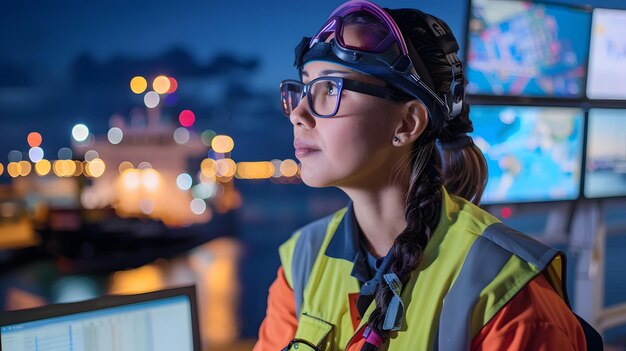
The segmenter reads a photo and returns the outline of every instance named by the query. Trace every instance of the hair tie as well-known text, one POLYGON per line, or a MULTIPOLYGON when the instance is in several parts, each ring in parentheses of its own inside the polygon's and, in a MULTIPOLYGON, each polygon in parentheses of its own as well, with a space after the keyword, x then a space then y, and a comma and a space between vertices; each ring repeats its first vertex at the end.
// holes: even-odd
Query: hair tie
POLYGON ((441 149, 445 150, 449 150, 460 149, 473 144, 473 139, 466 134, 460 134, 448 139, 441 140, 440 138, 436 140, 437 146, 441 149))

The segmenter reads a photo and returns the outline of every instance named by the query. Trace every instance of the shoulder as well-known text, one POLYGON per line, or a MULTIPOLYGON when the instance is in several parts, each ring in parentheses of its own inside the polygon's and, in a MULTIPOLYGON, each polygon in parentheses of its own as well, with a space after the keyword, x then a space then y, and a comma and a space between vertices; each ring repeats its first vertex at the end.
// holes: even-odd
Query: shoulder
POLYGON ((488 322, 472 340, 472 350, 536 349, 540 350, 559 349, 583 350, 585 343, 584 333, 576 318, 562 299, 543 275, 538 275, 521 290, 488 322))
POLYGON ((345 213, 347 208, 343 208, 335 212, 305 225, 296 230, 286 242, 281 245, 281 251, 285 249, 293 249, 297 241, 302 240, 310 240, 315 237, 324 236, 330 223, 341 219, 345 213))
POLYGON ((311 252, 319 249, 326 238, 328 232, 328 228, 333 224, 337 224, 342 220, 347 208, 343 208, 333 213, 304 226, 295 231, 290 238, 279 247, 279 252, 282 266, 285 270, 285 275, 290 286, 293 286, 291 269, 292 269, 294 259, 303 260, 311 260, 313 256, 317 256, 317 252, 311 252))

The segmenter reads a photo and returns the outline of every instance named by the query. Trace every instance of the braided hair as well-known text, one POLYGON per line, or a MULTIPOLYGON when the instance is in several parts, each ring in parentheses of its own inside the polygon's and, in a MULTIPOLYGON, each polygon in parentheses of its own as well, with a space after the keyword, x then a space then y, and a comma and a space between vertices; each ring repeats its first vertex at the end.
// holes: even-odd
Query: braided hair
MULTIPOLYGON (((442 198, 442 184, 451 193, 462 197, 477 204, 480 200, 487 180, 486 162, 481 152, 465 134, 474 130, 469 115, 469 105, 464 103, 460 114, 448 123, 438 123, 432 120, 412 146, 410 162, 411 170, 410 185, 406 198, 405 217, 407 225, 397 237, 389 253, 391 262, 387 273, 395 273, 404 287, 422 259, 424 249, 439 223, 442 198), (464 136, 469 142, 454 144, 460 136, 464 136)), ((453 78, 452 69, 440 44, 425 21, 425 16, 431 16, 418 11, 409 9, 387 10, 404 34, 406 41, 426 68, 429 77, 424 81, 430 82, 434 91, 443 96, 449 90, 453 78)), ((386 284, 382 283, 377 286, 375 294, 376 307, 369 318, 368 323, 382 338, 388 338, 390 333, 382 327, 388 307, 394 295, 392 291, 386 284)), ((432 16, 438 21, 451 33, 448 26, 442 21, 432 16)))

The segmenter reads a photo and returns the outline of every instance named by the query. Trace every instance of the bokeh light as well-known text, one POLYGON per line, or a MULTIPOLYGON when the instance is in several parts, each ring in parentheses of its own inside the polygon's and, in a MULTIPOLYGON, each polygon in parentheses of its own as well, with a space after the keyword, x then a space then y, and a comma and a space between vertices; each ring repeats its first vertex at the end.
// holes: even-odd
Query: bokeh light
POLYGON ((4 167, 0 162, 0 175, 2 175, 4 171, 4 167))
POLYGON ((239 178, 246 179, 266 179, 272 177, 274 173, 274 165, 270 162, 238 162, 237 165, 237 170, 235 176, 239 178))
POLYGON ((193 197, 203 199, 207 199, 213 197, 217 192, 217 184, 215 183, 207 184, 209 183, 201 183, 192 187, 192 193, 193 197))
POLYGON ((140 184, 141 179, 140 178, 140 174, 139 170, 130 168, 124 171, 121 175, 121 180, 123 185, 126 190, 134 190, 138 188, 140 184))
POLYGON ((89 162, 95 160, 93 159, 99 158, 99 154, 97 151, 93 150, 89 150, 85 153, 84 158, 85 160, 89 162))
POLYGON ((98 158, 96 158, 89 162, 88 163, 86 169, 92 177, 98 178, 104 174, 106 167, 104 161, 98 158))
POLYGON ((27 139, 28 143, 31 148, 40 146, 42 142, 42 137, 40 133, 36 132, 32 132, 28 134, 27 139))
POLYGON ((229 177, 233 177, 236 171, 236 166, 235 162, 231 159, 229 158, 225 158, 227 159, 221 159, 216 161, 217 171, 217 176, 219 177, 223 177, 227 178, 229 177))
POLYGON ((58 159, 61 160, 67 160, 71 159, 73 155, 72 150, 66 147, 62 147, 64 148, 59 149, 58 154, 58 159))
POLYGON ((21 165, 17 162, 10 162, 7 166, 7 172, 10 176, 11 177, 15 178, 19 176, 21 172, 21 165))
POLYGON ((190 138, 190 134, 188 130, 187 129, 183 127, 179 127, 174 131, 173 136, 174 139, 176 143, 180 144, 184 144, 188 142, 190 138))
POLYGON ((155 205, 153 201, 150 199, 145 198, 139 201, 139 207, 143 214, 149 215, 153 213, 155 209, 155 205))
POLYGON ((201 135, 201 142, 207 146, 211 146, 213 138, 217 135, 215 131, 211 130, 204 130, 201 135))
POLYGON ((176 106, 178 103, 180 99, 179 95, 175 92, 174 92, 164 96, 164 104, 167 106, 176 106))
POLYGON ((13 150, 8 153, 8 161, 11 162, 18 162, 22 160, 22 152, 21 152, 17 150, 13 150))
POLYGON ((144 103, 146 107, 150 108, 154 108, 159 105, 160 99, 159 94, 153 91, 150 91, 144 95, 144 103))
POLYGON ((298 171, 298 166, 297 164, 294 160, 288 159, 281 162, 280 169, 281 174, 286 177, 292 177, 296 175, 298 171))
POLYGON ((184 110, 180 112, 179 117, 179 121, 181 125, 185 127, 189 127, 193 125, 195 122, 195 114, 190 110, 184 110))
POLYGON ((125 170, 129 169, 133 169, 134 167, 134 166, 131 162, 127 161, 122 161, 124 162, 121 162, 118 168, 120 174, 122 174, 125 170))
POLYGON ((212 177, 214 178, 217 174, 217 168, 216 161, 210 158, 209 158, 202 160, 200 167, 202 174, 207 177, 212 177))
POLYGON ((130 83, 130 87, 132 91, 136 94, 140 94, 144 92, 147 88, 147 82, 145 78, 141 76, 136 76, 131 79, 130 83))
MULTIPOLYGON (((82 175, 84 171, 84 167, 82 162, 77 160, 75 160, 74 162, 73 160, 74 165, 75 165, 73 174, 72 175, 77 177, 78 176, 82 175)), ((73 161, 69 161, 71 162, 73 161)))
POLYGON ((152 86, 154 91, 159 94, 166 94, 170 88, 170 80, 165 76, 161 75, 156 77, 153 81, 152 86))
POLYGON ((152 164, 148 162, 145 161, 140 163, 139 164, 137 168, 142 170, 145 169, 149 169, 153 168, 152 164))
POLYGON ((47 175, 50 172, 51 168, 51 162, 45 159, 43 159, 35 163, 35 171, 38 175, 43 176, 47 175))
POLYGON ((20 175, 23 176, 28 176, 30 173, 32 169, 32 166, 30 162, 26 161, 21 161, 19 162, 20 170, 20 175))
POLYGON ((55 174, 60 177, 70 177, 74 175, 77 170, 77 166, 75 162, 71 160, 58 160, 53 163, 52 169, 55 174))
POLYGON ((159 172, 154 169, 146 169, 142 171, 142 182, 145 189, 151 192, 157 191, 160 187, 161 182, 161 178, 159 172))
POLYGON ((196 198, 195 198, 191 201, 190 206, 191 210, 194 214, 199 215, 203 214, 206 210, 206 204, 204 200, 196 198))
POLYGON ((170 91, 170 80, 165 76, 157 76, 152 82, 152 90, 153 90, 159 94, 166 94, 169 89, 170 91))
POLYGON ((31 147, 33 148, 29 149, 29 157, 32 162, 35 163, 43 159, 44 155, 44 151, 42 148, 38 147, 31 147))
POLYGON ((176 91, 178 87, 178 83, 176 79, 172 77, 168 77, 170 84, 170 86, 167 92, 167 94, 171 94, 175 92, 176 91))
POLYGON ((189 174, 185 173, 179 174, 176 180, 177 186, 182 190, 188 190, 191 188, 192 184, 192 178, 189 174))
POLYGON ((274 172, 273 176, 274 178, 278 178, 282 176, 282 174, 280 168, 282 161, 278 159, 274 159, 270 161, 273 164, 274 168, 274 172))
POLYGON ((229 136, 225 135, 218 135, 213 138, 213 139, 211 143, 211 146, 214 151, 218 153, 226 153, 231 152, 234 147, 234 143, 233 139, 229 136))
POLYGON ((120 143, 123 139, 123 132, 120 128, 116 127, 111 127, 113 128, 110 128, 107 134, 107 137, 110 143, 115 145, 120 143))
POLYGON ((74 140, 78 142, 82 142, 86 140, 88 138, 89 134, 89 130, 87 126, 83 124, 76 124, 72 129, 72 136, 74 140))

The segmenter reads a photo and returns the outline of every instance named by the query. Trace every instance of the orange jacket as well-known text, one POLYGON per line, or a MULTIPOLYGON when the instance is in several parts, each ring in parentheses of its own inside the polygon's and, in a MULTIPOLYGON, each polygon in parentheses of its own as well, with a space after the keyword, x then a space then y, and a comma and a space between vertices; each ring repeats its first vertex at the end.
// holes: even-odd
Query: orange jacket
MULTIPOLYGON (((557 294, 542 274, 531 281, 489 321, 472 340, 471 349, 495 351, 502 350, 586 350, 585 337, 581 326, 562 299, 557 294)), ((259 332, 259 339, 252 351, 278 351, 284 348, 295 335, 298 322, 296 315, 294 293, 287 283, 281 266, 275 281, 269 289, 267 313, 259 332)), ((364 341, 358 340, 351 344, 347 351, 359 351, 364 341)), ((359 325, 356 319, 352 324, 359 325)))

